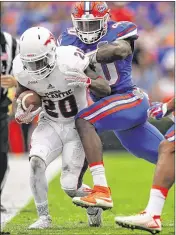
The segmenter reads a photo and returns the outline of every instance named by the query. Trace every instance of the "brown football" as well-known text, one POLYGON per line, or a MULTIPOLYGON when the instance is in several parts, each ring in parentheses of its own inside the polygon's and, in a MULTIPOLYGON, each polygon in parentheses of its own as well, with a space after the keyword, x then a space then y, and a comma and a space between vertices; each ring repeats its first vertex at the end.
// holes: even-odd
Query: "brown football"
POLYGON ((42 106, 42 102, 40 96, 35 92, 31 90, 27 90, 27 91, 22 92, 19 97, 20 100, 21 98, 22 103, 22 107, 25 111, 32 103, 33 106, 34 104, 34 106, 32 110, 33 111, 37 110, 38 108, 42 106))

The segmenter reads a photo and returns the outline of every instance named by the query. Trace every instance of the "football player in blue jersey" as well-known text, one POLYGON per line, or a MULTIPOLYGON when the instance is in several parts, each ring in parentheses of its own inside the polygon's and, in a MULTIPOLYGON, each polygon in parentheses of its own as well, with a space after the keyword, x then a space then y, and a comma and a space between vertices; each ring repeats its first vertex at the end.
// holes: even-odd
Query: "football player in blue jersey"
MULTIPOLYGON (((152 163, 156 163, 158 158, 158 148, 160 143, 164 138, 162 134, 152 125, 147 120, 147 110, 149 106, 148 96, 133 84, 131 72, 132 70, 132 63, 135 41, 138 37, 137 32, 137 27, 134 23, 125 21, 121 22, 114 22, 109 20, 109 16, 110 10, 105 2, 76 2, 71 15, 74 27, 66 30, 59 38, 58 43, 63 46, 72 45, 76 46, 90 56, 90 68, 105 78, 108 82, 111 88, 111 94, 104 98, 98 98, 97 94, 90 92, 95 103, 82 111, 76 115, 76 126, 81 139, 93 178, 94 187, 91 193, 85 197, 76 197, 72 199, 74 203, 83 207, 100 207, 104 209, 108 209, 113 207, 113 203, 110 190, 107 184, 103 162, 102 145, 98 133, 108 130, 113 130, 115 134, 125 148, 131 153, 152 163)), ((70 86, 85 86, 89 87, 92 84, 88 74, 81 79, 82 75, 77 71, 69 71, 66 73, 73 77, 70 80, 70 86)))
MULTIPOLYGON (((159 150, 159 155, 158 160, 155 171, 152 187, 150 193, 150 197, 147 206, 143 212, 136 215, 128 216, 119 216, 115 218, 117 224, 123 227, 134 229, 145 230, 151 232, 152 234, 156 234, 162 230, 161 216, 164 205, 169 191, 175 181, 175 122, 169 129, 166 133, 165 140, 160 143, 159 150)), ((153 118, 159 120, 167 116, 171 118, 174 123, 175 100, 174 96, 171 100, 166 103, 155 102, 148 111, 148 115, 153 118)))

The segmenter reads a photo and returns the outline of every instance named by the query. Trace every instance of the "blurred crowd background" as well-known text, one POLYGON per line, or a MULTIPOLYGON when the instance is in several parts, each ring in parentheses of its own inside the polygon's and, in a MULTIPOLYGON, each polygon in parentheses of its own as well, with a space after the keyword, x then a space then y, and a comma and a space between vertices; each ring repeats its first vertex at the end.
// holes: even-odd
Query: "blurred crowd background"
MULTIPOLYGON (((133 63, 133 79, 135 84, 145 90, 149 95, 152 101, 166 101, 174 95, 174 80, 175 72, 174 68, 175 66, 174 45, 175 37, 174 39, 175 2, 163 2, 107 2, 109 7, 111 10, 111 19, 115 21, 133 21, 138 27, 139 38, 136 42, 135 47, 135 51, 133 63)), ((71 18, 70 15, 72 6, 74 2, 1 2, 1 29, 10 33, 18 38, 27 28, 38 25, 46 27, 58 38, 61 33, 68 27, 72 26, 71 18)))
MULTIPOLYGON (((172 96, 174 92, 174 20, 175 2, 108 2, 108 5, 111 10, 111 19, 117 21, 132 21, 138 26, 139 38, 136 43, 133 71, 133 79, 136 84, 148 92, 152 100, 159 100, 168 99, 168 97, 172 96)), ((73 2, 2 2, 1 4, 2 30, 9 32, 14 36, 18 37, 28 28, 32 26, 41 25, 47 27, 54 34, 56 38, 68 27, 72 26, 70 14, 73 2)))

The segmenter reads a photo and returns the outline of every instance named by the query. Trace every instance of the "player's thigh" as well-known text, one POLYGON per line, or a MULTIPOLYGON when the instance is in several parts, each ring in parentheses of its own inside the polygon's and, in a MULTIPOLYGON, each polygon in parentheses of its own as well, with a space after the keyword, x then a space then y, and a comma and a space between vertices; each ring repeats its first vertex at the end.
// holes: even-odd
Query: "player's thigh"
MULTIPOLYGON (((81 142, 78 135, 74 136, 76 137, 75 140, 68 141, 68 142, 64 144, 62 155, 62 166, 61 181, 61 185, 63 189, 70 189, 74 190, 78 188, 82 185, 82 179, 84 174, 87 169, 88 165, 86 160, 84 150, 81 142)), ((75 132, 77 131, 75 130, 74 130, 75 132)))
POLYGON ((122 94, 117 94, 106 97, 95 103, 82 111, 76 116, 76 120, 78 118, 82 118, 88 121, 93 124, 98 132, 101 132, 107 130, 126 130, 140 124, 145 122, 147 119, 147 110, 149 107, 149 103, 147 97, 144 95, 137 95, 133 92, 129 92, 122 94))
POLYGON ((61 154, 63 147, 60 137, 56 131, 49 123, 50 122, 40 121, 38 125, 34 131, 32 135, 31 142, 31 146, 30 153, 29 157, 34 156, 36 156, 40 158, 45 162, 46 166, 47 166, 55 159, 61 154))
POLYGON ((158 152, 159 146, 164 137, 160 132, 158 129, 148 122, 143 123, 145 124, 140 125, 128 130, 122 131, 114 131, 115 134, 118 138, 123 146, 131 153, 137 157, 142 158, 152 163, 156 163, 158 159, 158 152))

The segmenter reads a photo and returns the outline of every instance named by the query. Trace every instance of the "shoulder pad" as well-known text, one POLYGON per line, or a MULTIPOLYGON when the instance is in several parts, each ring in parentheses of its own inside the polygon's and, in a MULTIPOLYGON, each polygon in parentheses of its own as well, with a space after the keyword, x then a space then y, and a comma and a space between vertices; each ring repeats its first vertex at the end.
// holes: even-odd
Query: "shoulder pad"
POLYGON ((134 40, 136 40, 138 37, 137 30, 137 26, 132 22, 126 21, 122 21, 120 22, 110 22, 110 23, 109 27, 112 28, 110 29, 116 33, 116 39, 125 39, 130 38, 134 40))
POLYGON ((23 65, 20 58, 20 55, 18 54, 13 61, 13 69, 12 67, 14 76, 16 76, 18 79, 18 75, 22 73, 23 71, 24 73, 23 65))
POLYGON ((74 28, 68 28, 67 30, 62 33, 59 37, 57 41, 58 46, 65 46, 74 44, 74 43, 77 38, 76 33, 74 28))
POLYGON ((87 67, 89 63, 89 57, 85 55, 83 51, 75 46, 70 45, 68 46, 61 46, 57 48, 57 52, 58 64, 60 71, 64 73, 67 70, 77 70, 84 71, 87 67))
POLYGON ((30 79, 29 74, 24 70, 23 65, 20 58, 20 55, 18 54, 13 61, 13 66, 12 70, 13 74, 18 82, 22 85, 26 87, 28 79, 29 81, 30 79))

